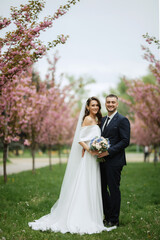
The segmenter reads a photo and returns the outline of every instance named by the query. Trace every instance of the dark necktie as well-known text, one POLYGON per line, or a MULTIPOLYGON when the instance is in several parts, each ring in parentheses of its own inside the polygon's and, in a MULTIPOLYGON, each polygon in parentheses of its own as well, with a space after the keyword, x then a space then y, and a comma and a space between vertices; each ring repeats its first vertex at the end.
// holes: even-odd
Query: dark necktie
POLYGON ((110 118, 108 116, 107 119, 102 128, 102 133, 104 130, 107 125, 110 118))

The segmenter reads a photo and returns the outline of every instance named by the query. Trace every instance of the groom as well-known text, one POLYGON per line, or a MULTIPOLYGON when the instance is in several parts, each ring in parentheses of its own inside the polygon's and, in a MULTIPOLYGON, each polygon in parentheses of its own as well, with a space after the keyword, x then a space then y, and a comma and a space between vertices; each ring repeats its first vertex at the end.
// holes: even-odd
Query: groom
POLYGON ((102 157, 106 160, 100 163, 101 177, 102 191, 102 195, 104 215, 105 216, 104 221, 104 225, 108 227, 115 226, 119 226, 119 221, 120 205, 121 199, 120 186, 121 172, 124 165, 126 165, 125 148, 129 145, 130 137, 130 124, 128 119, 117 112, 118 102, 118 98, 115 94, 111 94, 106 97, 106 101, 105 105, 108 112, 108 116, 102 118, 102 122, 101 126, 102 136, 109 139, 110 143, 110 147, 109 147, 108 151, 102 153, 97 156, 102 157))

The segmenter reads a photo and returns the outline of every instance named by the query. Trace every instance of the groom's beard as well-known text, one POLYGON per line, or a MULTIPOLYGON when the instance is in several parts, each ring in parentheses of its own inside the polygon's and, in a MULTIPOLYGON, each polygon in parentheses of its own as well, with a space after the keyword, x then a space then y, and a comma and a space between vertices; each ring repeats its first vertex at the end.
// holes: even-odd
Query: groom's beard
POLYGON ((108 113, 110 113, 111 116, 117 109, 115 109, 111 110, 107 109, 108 113))

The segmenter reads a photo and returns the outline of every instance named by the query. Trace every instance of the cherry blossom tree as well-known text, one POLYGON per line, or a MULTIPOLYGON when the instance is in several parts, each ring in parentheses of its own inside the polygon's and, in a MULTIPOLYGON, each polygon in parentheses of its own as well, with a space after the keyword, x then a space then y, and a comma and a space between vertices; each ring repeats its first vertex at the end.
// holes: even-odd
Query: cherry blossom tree
POLYGON ((22 79, 22 78, 18 80, 16 85, 15 82, 7 83, 6 82, 6 87, 2 89, 0 97, 0 108, 1 112, 0 117, 0 136, 1 140, 3 143, 3 158, 4 176, 5 183, 7 179, 6 170, 7 149, 9 144, 13 141, 17 141, 19 140, 19 136, 21 132, 21 128, 28 120, 26 113, 25 102, 26 104, 26 99, 30 96, 34 96, 36 90, 35 86, 31 86, 30 83, 30 79, 31 78, 27 77, 22 79))
MULTIPOLYGON (((38 22, 38 16, 45 6, 43 1, 39 0, 30 0, 28 4, 20 5, 20 8, 11 7, 11 19, 4 18, 0 18, 0 30, 4 29, 12 23, 15 27, 15 29, 6 33, 4 37, 0 39, 0 121, 0 136, 4 146, 3 162, 4 170, 4 181, 7 181, 6 167, 7 151, 8 144, 12 141, 18 141, 22 125, 23 129, 30 117, 29 110, 31 113, 32 108, 25 108, 25 103, 30 100, 32 103, 31 96, 36 95, 36 88, 31 82, 31 77, 24 77, 29 67, 45 54, 51 48, 60 43, 64 44, 68 36, 60 35, 54 40, 45 45, 39 39, 40 33, 51 27, 56 19, 65 14, 70 8, 73 5, 80 0, 73 0, 69 1, 64 5, 59 7, 53 16, 45 17, 43 21, 38 22), (28 113, 26 115, 26 109, 28 109, 28 113)), ((41 103, 37 101, 39 105, 39 109, 43 108, 43 99, 45 102, 45 95, 41 94, 41 103)))
POLYGON ((35 153, 38 142, 38 137, 40 133, 41 128, 44 117, 46 116, 48 111, 50 107, 50 106, 47 96, 48 98, 45 87, 44 88, 43 83, 40 87, 39 91, 34 93, 34 97, 33 95, 28 98, 25 103, 26 115, 28 119, 25 124, 22 124, 22 126, 21 130, 25 133, 28 145, 30 145, 32 157, 32 172, 35 173, 35 153))
POLYGON ((135 121, 131 121, 131 142, 142 146, 148 146, 152 145, 153 141, 154 143, 154 138, 155 136, 150 128, 147 127, 147 125, 145 125, 144 121, 142 121, 135 113, 134 120, 135 121))
MULTIPOLYGON (((150 144, 154 146, 156 153, 156 149, 160 143, 160 113, 159 115, 160 109, 160 61, 156 59, 149 49, 150 48, 143 47, 144 52, 145 50, 144 58, 150 62, 149 69, 154 75, 156 79, 155 84, 149 83, 145 83, 140 80, 125 81, 128 88, 127 93, 132 97, 132 101, 122 100, 130 106, 130 111, 132 114, 130 119, 134 119, 132 126, 132 138, 133 142, 138 143, 141 145, 150 144)), ((152 37, 145 35, 146 40, 149 44, 156 43, 158 47, 160 46, 159 41, 152 37)))
MULTIPOLYGON (((61 93, 58 97, 58 94, 54 100, 54 103, 56 104, 52 104, 43 122, 42 121, 41 131, 39 137, 39 143, 46 145, 48 150, 49 150, 49 157, 50 169, 51 167, 51 154, 52 146, 56 145, 60 147, 62 145, 66 144, 70 144, 72 140, 74 131, 74 127, 76 119, 76 118, 72 117, 71 103, 65 102, 65 98, 61 96, 61 93)), ((53 94, 52 96, 52 101, 53 99, 53 94)))
POLYGON ((67 144, 71 144, 72 140, 74 134, 75 124, 77 120, 73 112, 73 106, 76 102, 71 92, 72 86, 68 85, 62 88, 61 81, 56 81, 55 77, 56 65, 59 58, 58 54, 56 53, 53 60, 48 59, 49 67, 48 72, 46 76, 46 84, 48 93, 47 97, 50 104, 50 107, 42 123, 40 134, 38 140, 40 144, 46 145, 49 153, 49 164, 51 169, 51 154, 52 146, 57 145, 60 154, 61 145, 67 144))

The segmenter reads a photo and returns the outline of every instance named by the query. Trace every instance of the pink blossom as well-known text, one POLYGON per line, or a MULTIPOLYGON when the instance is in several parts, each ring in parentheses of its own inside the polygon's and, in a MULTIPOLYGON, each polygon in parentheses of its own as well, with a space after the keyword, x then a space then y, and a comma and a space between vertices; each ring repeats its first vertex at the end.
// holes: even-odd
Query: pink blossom
POLYGON ((27 139, 24 141, 24 145, 29 146, 31 144, 27 139))
POLYGON ((61 40, 62 43, 65 43, 66 39, 65 39, 64 35, 62 35, 61 40))
POLYGON ((13 138, 12 137, 12 141, 19 141, 20 138, 18 136, 13 138))

